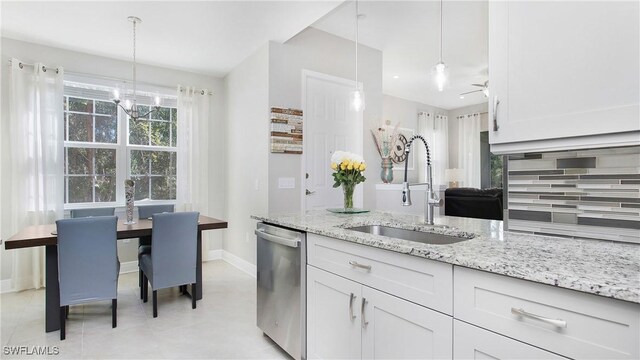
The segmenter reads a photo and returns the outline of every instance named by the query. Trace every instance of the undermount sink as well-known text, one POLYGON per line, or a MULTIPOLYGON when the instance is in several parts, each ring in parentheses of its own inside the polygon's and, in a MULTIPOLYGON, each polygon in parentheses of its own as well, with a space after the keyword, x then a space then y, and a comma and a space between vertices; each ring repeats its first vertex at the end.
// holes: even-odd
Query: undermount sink
POLYGON ((347 229, 375 235, 379 235, 394 238, 423 243, 440 245, 457 243, 462 241, 469 240, 468 238, 459 237, 448 235, 412 230, 408 230, 399 228, 377 225, 366 225, 364 226, 360 226, 345 228, 347 229))

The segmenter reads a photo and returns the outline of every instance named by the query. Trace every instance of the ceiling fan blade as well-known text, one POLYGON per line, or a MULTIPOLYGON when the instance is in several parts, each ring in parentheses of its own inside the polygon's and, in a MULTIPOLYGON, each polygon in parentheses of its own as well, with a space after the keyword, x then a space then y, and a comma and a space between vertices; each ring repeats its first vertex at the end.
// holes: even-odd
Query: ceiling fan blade
POLYGON ((481 89, 479 90, 475 90, 459 94, 459 96, 461 96, 473 93, 479 92, 483 91, 481 89))

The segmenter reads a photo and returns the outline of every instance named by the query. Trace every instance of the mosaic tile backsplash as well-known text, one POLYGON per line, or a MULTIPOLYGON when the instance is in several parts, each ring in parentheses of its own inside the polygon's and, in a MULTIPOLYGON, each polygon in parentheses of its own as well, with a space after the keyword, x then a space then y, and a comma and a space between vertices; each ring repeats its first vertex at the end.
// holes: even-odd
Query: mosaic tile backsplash
POLYGON ((525 231, 535 233, 640 243, 640 146, 629 147, 526 154, 509 156, 507 190, 508 221, 507 225, 510 230, 525 231))

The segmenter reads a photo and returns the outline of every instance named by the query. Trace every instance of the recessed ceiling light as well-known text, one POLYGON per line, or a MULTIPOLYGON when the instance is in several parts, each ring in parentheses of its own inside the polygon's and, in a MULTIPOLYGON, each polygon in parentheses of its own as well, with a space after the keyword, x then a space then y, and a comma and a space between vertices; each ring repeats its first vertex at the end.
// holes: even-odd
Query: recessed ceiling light
POLYGON ((393 79, 398 79, 399 77, 399 75, 395 75, 394 74, 393 79))
POLYGON ((459 98, 461 99, 464 99, 464 96, 462 95, 461 94, 459 98))

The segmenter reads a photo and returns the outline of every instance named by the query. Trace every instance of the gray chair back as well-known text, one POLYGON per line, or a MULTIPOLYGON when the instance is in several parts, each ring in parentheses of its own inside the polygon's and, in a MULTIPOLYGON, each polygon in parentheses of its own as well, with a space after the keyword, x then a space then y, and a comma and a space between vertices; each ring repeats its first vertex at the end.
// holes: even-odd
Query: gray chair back
POLYGON ((162 213, 153 215, 152 236, 153 241, 152 250, 152 286, 154 290, 188 284, 196 283, 196 269, 198 222, 199 212, 180 212, 178 213, 162 213))
POLYGON ((138 212, 139 218, 144 219, 151 218, 154 214, 165 213, 173 213, 175 206, 171 204, 169 205, 138 205, 138 212))
POLYGON ((117 255, 117 216, 101 216, 95 217, 56 220, 58 248, 58 274, 61 306, 72 305, 92 301, 104 300, 117 298, 117 286, 119 266, 117 255))
POLYGON ((115 208, 111 207, 112 208, 96 208, 80 209, 70 210, 70 218, 77 218, 97 216, 113 216, 115 212, 115 208))

